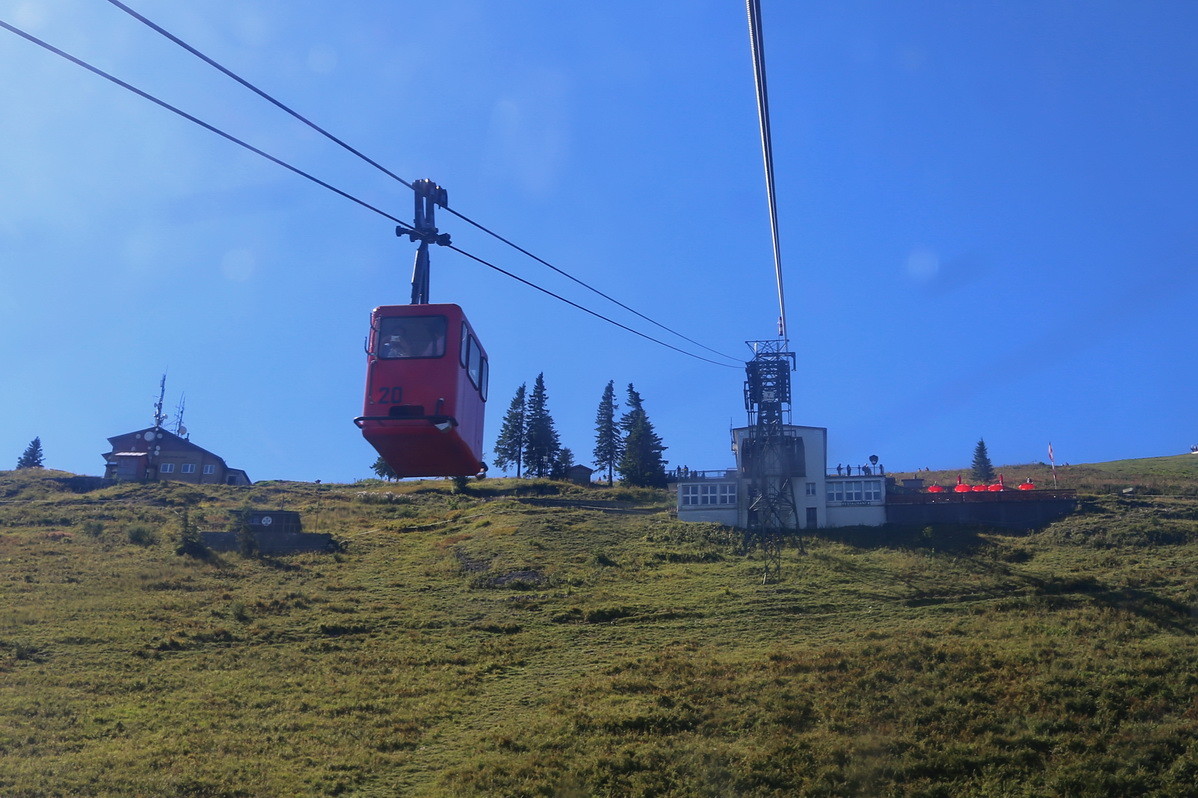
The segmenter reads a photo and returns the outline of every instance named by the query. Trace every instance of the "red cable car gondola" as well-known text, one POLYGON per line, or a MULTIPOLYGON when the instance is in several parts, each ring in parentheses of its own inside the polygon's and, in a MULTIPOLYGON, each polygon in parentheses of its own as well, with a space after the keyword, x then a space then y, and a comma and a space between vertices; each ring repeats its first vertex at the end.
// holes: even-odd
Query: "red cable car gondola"
POLYGON ((488 379, 488 356, 458 304, 429 304, 429 244, 449 245, 449 235, 438 233, 434 218, 436 206, 447 207, 447 191, 424 178, 414 182, 414 225, 397 227, 396 234, 420 242, 414 263, 411 304, 379 306, 373 310, 367 345, 367 373, 363 412, 354 422, 398 477, 456 477, 481 476, 487 467, 481 460, 488 379))
POLYGON ((488 357, 460 307, 453 304, 415 304, 377 307, 372 313, 367 349, 367 373, 363 415, 355 419, 364 436, 399 477, 476 476, 487 468, 482 462, 484 409, 487 397, 488 357))

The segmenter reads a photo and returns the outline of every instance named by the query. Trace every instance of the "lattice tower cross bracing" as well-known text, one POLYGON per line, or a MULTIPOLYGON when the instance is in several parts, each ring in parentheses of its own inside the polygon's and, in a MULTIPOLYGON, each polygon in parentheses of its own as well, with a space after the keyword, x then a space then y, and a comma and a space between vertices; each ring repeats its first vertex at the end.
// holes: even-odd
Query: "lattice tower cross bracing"
POLYGON ((795 353, 785 351, 786 341, 749 342, 756 355, 746 365, 745 400, 750 432, 738 448, 738 470, 747 483, 747 527, 745 535, 745 549, 761 548, 765 562, 765 581, 777 578, 780 568, 780 550, 785 537, 798 535, 799 523, 793 478, 805 475, 805 460, 802 440, 785 434, 785 427, 790 413, 791 385, 790 375, 794 368, 795 353))

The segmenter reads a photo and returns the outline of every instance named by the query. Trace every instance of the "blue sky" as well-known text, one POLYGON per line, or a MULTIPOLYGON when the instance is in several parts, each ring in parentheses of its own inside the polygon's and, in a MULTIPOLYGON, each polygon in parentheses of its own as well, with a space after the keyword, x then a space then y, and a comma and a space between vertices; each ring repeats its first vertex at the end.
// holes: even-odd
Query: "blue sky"
MULTIPOLYGON (((996 464, 1044 461, 1050 440, 1061 463, 1176 454, 1197 442, 1194 315, 1198 310, 1198 50, 1198 4, 1189 2, 789 3, 762 1, 789 328, 797 363, 793 422, 829 428, 831 466, 878 454, 891 471, 966 466, 980 436, 996 464)), ((0 37, 0 360, 0 455, 14 462, 34 435, 42 438, 48 467, 101 474, 107 437, 147 426, 164 370, 169 411, 186 394, 185 421, 194 441, 255 478, 346 481, 369 476, 374 454, 350 421, 361 410, 364 335, 372 306, 407 302, 413 245, 394 236, 393 224, 2 30, 0 37)), ((773 337, 777 307, 743 2, 720 0, 612 2, 298 2, 129 0, 133 7, 407 179, 429 177, 448 189, 451 206, 652 318, 724 353, 747 358, 746 340, 773 337)), ((636 385, 675 465, 717 469, 731 464, 728 427, 743 424, 742 370, 708 364, 644 341, 447 251, 433 251, 432 298, 464 306, 492 358, 488 448, 515 388, 543 371, 562 442, 589 464, 596 408, 606 381, 636 385)), ((410 193, 102 0, 0 0, 0 17, 401 218, 411 218, 410 193)), ((437 220, 458 246, 644 332, 696 351, 445 214, 437 220)))

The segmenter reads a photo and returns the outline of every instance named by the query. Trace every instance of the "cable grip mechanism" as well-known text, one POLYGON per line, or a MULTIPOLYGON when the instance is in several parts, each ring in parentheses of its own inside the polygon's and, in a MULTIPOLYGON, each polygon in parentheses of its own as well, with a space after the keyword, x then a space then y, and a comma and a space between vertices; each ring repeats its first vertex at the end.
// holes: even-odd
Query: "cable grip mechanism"
POLYGON ((440 234, 435 224, 435 206, 448 207, 447 190, 428 179, 418 179, 413 182, 412 186, 414 193, 414 214, 412 227, 396 226, 396 236, 407 236, 410 241, 447 246, 452 244, 450 234, 440 234))
POLYGON ((429 261, 428 250, 430 243, 448 247, 451 243, 450 234, 440 234, 435 225, 435 206, 447 207, 447 191, 428 179, 417 179, 412 186, 414 193, 414 214, 412 227, 397 226, 396 231, 397 236, 407 236, 411 242, 419 242, 413 269, 412 282, 411 304, 429 304, 429 261))

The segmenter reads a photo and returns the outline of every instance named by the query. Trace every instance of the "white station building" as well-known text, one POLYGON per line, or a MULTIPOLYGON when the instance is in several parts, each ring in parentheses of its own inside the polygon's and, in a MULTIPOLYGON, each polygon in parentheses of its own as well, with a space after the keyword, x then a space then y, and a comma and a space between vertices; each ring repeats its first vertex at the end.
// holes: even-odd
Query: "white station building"
MULTIPOLYGON (((881 467, 875 462, 860 466, 838 466, 830 471, 827 466, 827 428, 785 425, 782 434, 795 438, 790 473, 799 525, 803 529, 855 526, 879 526, 886 523, 886 479, 881 467)), ((749 477, 742 455, 742 443, 753 430, 749 427, 732 429, 732 448, 737 460, 737 468, 724 471, 683 472, 677 476, 677 515, 680 520, 716 523, 748 529, 749 477)))

